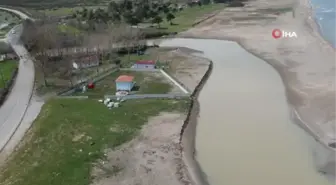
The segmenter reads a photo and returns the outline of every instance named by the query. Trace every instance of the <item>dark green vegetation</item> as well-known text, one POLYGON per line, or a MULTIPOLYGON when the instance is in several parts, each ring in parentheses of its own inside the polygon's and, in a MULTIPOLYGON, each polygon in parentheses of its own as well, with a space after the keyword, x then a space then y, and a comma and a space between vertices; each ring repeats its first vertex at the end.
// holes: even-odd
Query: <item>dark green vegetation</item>
POLYGON ((102 98, 106 95, 114 95, 116 92, 116 85, 115 80, 121 75, 128 75, 133 76, 136 83, 135 87, 131 94, 164 94, 168 93, 172 89, 172 85, 164 78, 160 72, 146 72, 126 71, 118 71, 109 75, 105 78, 97 82, 94 89, 90 89, 84 93, 78 92, 73 95, 88 96, 94 98, 102 98))
POLYGON ((105 0, 2 0, 1 3, 3 5, 15 6, 20 7, 34 8, 43 9, 48 8, 67 7, 71 7, 81 5, 94 5, 102 3, 103 4, 107 1, 105 0))
MULTIPOLYGON (((189 104, 189 100, 135 100, 124 102, 121 107, 110 110, 106 108, 103 104, 93 100, 55 99, 45 104, 39 116, 35 121, 32 128, 26 136, 26 140, 18 150, 14 153, 12 157, 6 165, 0 172, 0 185, 75 185, 89 185, 91 180, 90 173, 92 166, 98 159, 103 158, 103 150, 107 148, 114 148, 119 145, 128 141, 137 134, 142 125, 146 123, 149 117, 157 115, 163 111, 167 112, 176 111, 183 112, 187 110, 189 104)), ((114 169, 110 169, 112 174, 120 170, 117 165, 114 169)))
POLYGON ((1 61, 0 64, 0 89, 6 86, 6 85, 11 78, 14 72, 18 65, 18 62, 13 60, 7 60, 5 61, 1 61))
POLYGON ((191 26, 198 18, 200 18, 206 14, 223 8, 225 6, 222 4, 215 4, 209 5, 210 1, 200 1, 192 3, 188 3, 188 6, 175 3, 168 1, 164 2, 143 0, 137 1, 123 0, 118 2, 112 1, 108 4, 107 8, 90 9, 84 8, 82 10, 78 10, 71 16, 74 18, 81 21, 87 21, 90 26, 90 29, 96 29, 94 23, 102 23, 107 24, 111 22, 117 23, 124 22, 132 26, 147 27, 153 27, 155 24, 157 28, 162 29, 168 29, 168 31, 175 31, 168 28, 173 27, 179 27, 180 24, 187 25, 191 26), (179 21, 175 22, 176 19, 180 19, 179 21), (162 28, 162 23, 164 25, 162 28))

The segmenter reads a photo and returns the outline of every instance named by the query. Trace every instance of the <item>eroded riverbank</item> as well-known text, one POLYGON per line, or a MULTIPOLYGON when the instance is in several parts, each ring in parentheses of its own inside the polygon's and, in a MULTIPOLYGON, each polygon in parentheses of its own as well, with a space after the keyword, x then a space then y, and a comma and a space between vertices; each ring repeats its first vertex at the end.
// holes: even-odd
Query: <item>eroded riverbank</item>
MULTIPOLYGON (((183 37, 232 40, 238 43, 248 51, 261 58, 274 67, 281 76, 286 88, 287 100, 300 119, 297 123, 312 134, 318 140, 322 143, 331 148, 335 140, 335 50, 319 35, 318 28, 313 19, 312 14, 308 0, 301 0, 297 1, 291 0, 280 1, 272 0, 257 0, 255 1, 248 1, 245 7, 237 8, 229 8, 225 9, 215 17, 208 20, 196 27, 179 35, 183 37), (274 39, 271 34, 275 28, 296 32, 298 37, 294 39, 285 38, 279 39, 274 39)), ((335 168, 324 172, 332 174, 335 174, 335 168)), ((335 167, 335 160, 331 160, 330 165, 335 167)))
MULTIPOLYGON (((174 46, 187 47, 205 52, 203 54, 214 62, 214 69, 209 79, 200 94, 199 101, 201 106, 197 129, 196 140, 197 159, 205 172, 211 185, 232 184, 272 184, 276 185, 288 184, 325 185, 330 184, 325 177, 318 173, 314 165, 318 161, 316 157, 325 158, 327 154, 313 156, 311 148, 320 144, 295 124, 291 122, 283 85, 281 79, 274 69, 263 61, 242 49, 238 44, 226 41, 212 40, 182 39, 174 39, 161 42, 161 46, 174 46)), ((320 150, 320 154, 324 152, 320 150)))

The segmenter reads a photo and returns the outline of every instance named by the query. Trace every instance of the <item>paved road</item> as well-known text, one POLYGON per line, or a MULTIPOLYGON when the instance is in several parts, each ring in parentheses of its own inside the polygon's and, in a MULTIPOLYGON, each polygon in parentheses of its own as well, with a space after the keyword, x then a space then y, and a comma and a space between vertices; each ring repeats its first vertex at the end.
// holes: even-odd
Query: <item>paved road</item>
MULTIPOLYGON (((14 27, 16 34, 12 34, 12 32, 10 32, 6 35, 7 41, 13 48, 14 51, 20 56, 24 56, 19 63, 19 69, 17 77, 11 92, 8 96, 6 101, 0 108, 0 152, 10 139, 20 125, 21 122, 27 110, 31 97, 33 91, 34 83, 34 65, 31 59, 29 54, 22 44, 19 40, 19 37, 23 29, 22 24, 14 27)), ((26 18, 27 16, 13 9, 12 13, 18 13, 21 17, 26 18)), ((0 8, 1 9, 5 8, 0 8)))
POLYGON ((17 15, 22 19, 26 19, 35 20, 29 17, 29 16, 17 10, 7 8, 1 7, 0 6, 0 10, 3 10, 11 12, 17 15))

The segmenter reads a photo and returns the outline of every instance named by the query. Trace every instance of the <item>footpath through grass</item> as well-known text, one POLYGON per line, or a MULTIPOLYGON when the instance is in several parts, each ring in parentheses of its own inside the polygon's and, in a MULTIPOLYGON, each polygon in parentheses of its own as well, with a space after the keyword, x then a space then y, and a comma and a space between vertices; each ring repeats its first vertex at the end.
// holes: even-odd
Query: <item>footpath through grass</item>
POLYGON ((146 123, 149 117, 157 115, 163 111, 186 111, 189 103, 189 100, 135 100, 124 102, 121 107, 110 110, 106 108, 103 104, 93 100, 57 99, 53 99, 45 104, 39 116, 35 121, 32 128, 26 136, 26 142, 15 152, 10 160, 0 172, 0 185, 89 185, 91 181, 90 174, 91 169, 94 162, 103 157, 103 149, 108 148, 113 148, 132 139, 143 125, 146 123))
POLYGON ((11 78, 13 73, 17 67, 18 66, 18 62, 14 60, 8 60, 0 62, 0 88, 3 88, 11 78))

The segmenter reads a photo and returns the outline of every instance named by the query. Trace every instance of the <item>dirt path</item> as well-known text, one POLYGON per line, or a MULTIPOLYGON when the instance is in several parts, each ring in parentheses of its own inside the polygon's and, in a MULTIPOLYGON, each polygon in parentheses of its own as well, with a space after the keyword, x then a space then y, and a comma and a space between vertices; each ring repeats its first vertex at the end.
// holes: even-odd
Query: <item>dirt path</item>
POLYGON ((181 171, 183 163, 180 151, 179 140, 179 135, 181 127, 186 117, 184 114, 174 113, 161 113, 159 116, 151 118, 148 123, 143 128, 140 135, 132 141, 123 145, 119 149, 112 151, 106 151, 107 160, 96 163, 93 171, 94 181, 93 185, 108 185, 112 184, 125 185, 152 185, 156 184, 165 185, 176 185, 181 183, 188 184, 188 180, 184 179, 183 170, 181 171), (111 173, 115 170, 121 170, 115 175, 111 177, 111 173))

